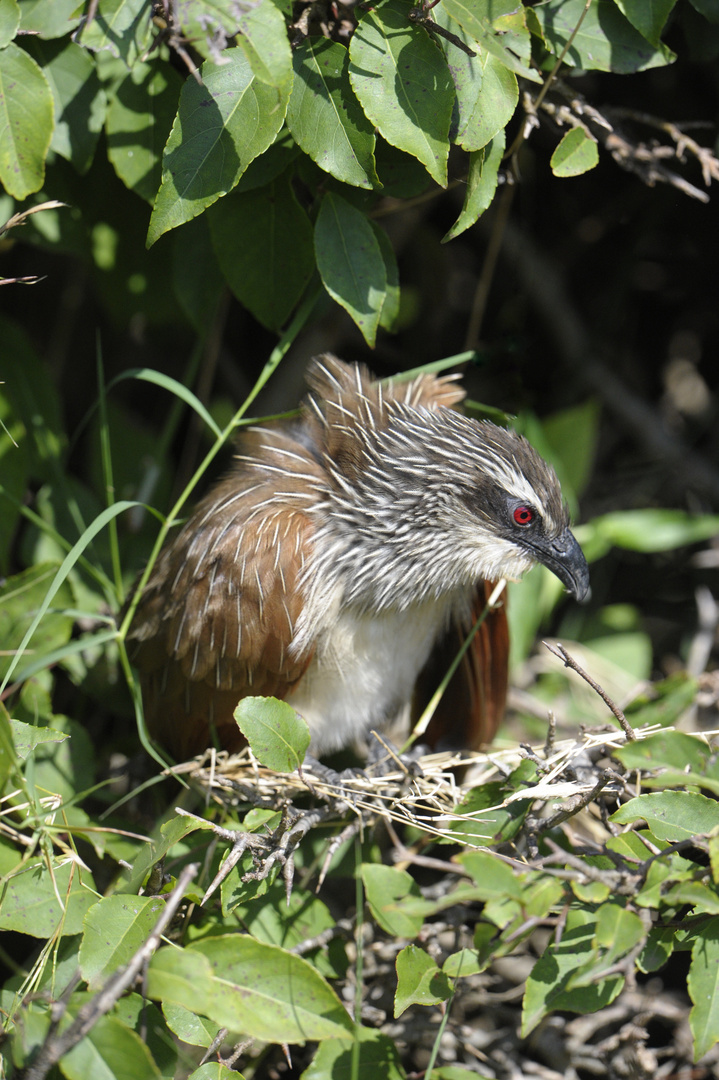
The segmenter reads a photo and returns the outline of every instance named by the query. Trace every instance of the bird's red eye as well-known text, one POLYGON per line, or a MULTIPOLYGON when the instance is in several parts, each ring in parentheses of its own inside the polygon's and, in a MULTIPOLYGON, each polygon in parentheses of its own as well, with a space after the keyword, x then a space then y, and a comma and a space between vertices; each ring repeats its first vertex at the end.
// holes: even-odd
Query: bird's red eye
POLYGON ((535 515, 533 510, 526 506, 518 506, 513 512, 513 518, 515 523, 520 526, 528 526, 533 520, 535 515))

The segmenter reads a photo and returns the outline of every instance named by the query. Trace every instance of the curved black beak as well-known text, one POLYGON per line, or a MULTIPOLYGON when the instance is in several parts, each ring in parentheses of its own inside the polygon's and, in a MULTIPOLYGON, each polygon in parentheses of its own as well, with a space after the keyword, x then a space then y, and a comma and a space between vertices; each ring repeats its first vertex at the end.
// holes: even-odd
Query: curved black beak
POLYGON ((589 568, 580 546, 568 527, 556 539, 532 545, 533 552, 538 560, 556 575, 575 599, 580 602, 588 601, 591 594, 589 582, 589 568))

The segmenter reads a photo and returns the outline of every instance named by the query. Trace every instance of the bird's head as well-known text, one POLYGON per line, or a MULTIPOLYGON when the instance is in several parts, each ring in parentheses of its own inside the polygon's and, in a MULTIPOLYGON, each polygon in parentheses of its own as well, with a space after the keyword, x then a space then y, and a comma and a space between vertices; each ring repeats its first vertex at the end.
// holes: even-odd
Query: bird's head
POLYGON ((354 429, 352 452, 327 463, 335 484, 332 494, 332 527, 337 553, 345 544, 348 590, 362 604, 369 593, 384 604, 404 605, 471 585, 480 580, 516 579, 538 562, 548 567, 578 601, 589 595, 589 571, 583 552, 569 528, 569 517, 556 474, 521 435, 487 422, 479 422, 448 408, 426 409, 394 403, 387 406, 388 422, 380 428, 354 429))

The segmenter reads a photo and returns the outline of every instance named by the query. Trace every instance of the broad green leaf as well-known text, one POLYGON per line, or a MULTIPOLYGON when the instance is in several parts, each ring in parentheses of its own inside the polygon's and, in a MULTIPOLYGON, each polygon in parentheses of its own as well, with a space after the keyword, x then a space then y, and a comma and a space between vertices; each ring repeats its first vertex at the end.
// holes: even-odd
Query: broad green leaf
POLYGON ((127 963, 146 940, 164 907, 164 901, 157 897, 133 897, 117 894, 102 899, 89 910, 84 921, 84 934, 80 950, 80 966, 83 977, 91 990, 99 989, 106 979, 121 966, 127 963))
POLYGON ((11 730, 14 747, 19 759, 24 761, 34 749, 37 746, 46 742, 63 742, 69 737, 66 733, 50 728, 37 726, 14 719, 10 719, 11 730))
MULTIPOLYGON (((262 0, 240 17, 238 25, 239 29, 238 43, 245 53, 256 76, 263 82, 277 89, 283 98, 289 93, 292 82, 292 52, 287 36, 287 31, 284 17, 280 8, 273 0, 262 0)), ((278 94, 278 105, 281 98, 278 94)))
MULTIPOLYGON (((448 977, 453 978, 464 977, 478 973, 483 970, 483 965, 479 962, 478 953, 473 949, 463 948, 457 952, 450 954, 443 963, 442 970, 448 977)), ((496 933, 495 928, 491 926, 490 931, 493 937, 496 933)))
POLYGON ((719 0, 690 0, 692 7, 710 22, 717 24, 719 23, 719 0))
POLYGON ((394 1004, 394 1017, 399 1017, 411 1004, 430 1005, 448 1000, 452 992, 452 986, 446 974, 440 971, 437 965, 423 949, 413 944, 409 944, 398 953, 396 960, 397 982, 394 1004))
POLYGON ((331 1078, 349 1080, 356 1075, 359 1080, 405 1080, 406 1075, 401 1063, 399 1048, 394 1039, 372 1028, 358 1026, 354 1033, 354 1044, 349 1044, 345 1041, 329 1040, 320 1045, 310 1064, 302 1074, 302 1080, 327 1080, 331 1078))
POLYGON ((387 274, 381 250, 373 229, 366 216, 340 196, 328 191, 322 201, 315 227, 315 251, 318 268, 324 287, 333 299, 348 311, 369 345, 374 345, 387 290, 387 274))
MULTIPOLYGON (((0 587, 0 676, 4 676, 15 658, 15 653, 45 597, 58 569, 56 564, 41 563, 6 580, 0 587)), ((33 635, 32 646, 34 659, 49 653, 69 641, 74 623, 74 616, 63 614, 60 609, 74 607, 73 592, 66 581, 56 593, 52 611, 48 611, 33 635)))
POLYGON ((604 959, 613 961, 631 951, 647 934, 641 919, 633 912, 614 903, 606 903, 599 907, 595 937, 596 944, 608 950, 608 956, 604 959))
POLYGON ((310 742, 308 723, 287 703, 271 697, 244 697, 235 709, 234 716, 253 753, 261 764, 278 772, 292 772, 301 765, 310 742))
POLYGON ((105 118, 107 99, 97 74, 94 58, 84 49, 72 42, 50 42, 30 37, 26 47, 45 74, 53 94, 55 111, 55 125, 50 148, 72 163, 77 172, 84 174, 90 167, 105 118))
POLYGON ((185 315, 199 333, 206 333, 216 318, 219 304, 227 286, 212 241, 210 220, 213 210, 224 206, 227 201, 232 199, 232 194, 207 213, 185 223, 181 229, 175 231, 173 237, 172 276, 174 291, 185 315), (192 259, 188 259, 188 251, 192 251, 192 259))
POLYGON ((69 860, 53 862, 51 871, 43 860, 32 860, 5 882, 0 911, 0 929, 11 930, 38 938, 50 938, 62 924, 62 933, 68 935, 82 931, 84 915, 98 899, 90 873, 81 869, 77 863, 69 860))
POLYGON ((404 905, 408 897, 421 897, 418 887, 410 875, 404 870, 379 864, 367 863, 362 865, 361 872, 367 898, 373 917, 387 933, 400 938, 414 938, 423 926, 423 918, 408 911, 404 905))
POLYGON ((46 76, 28 53, 12 42, 0 51, 0 99, 2 106, 0 113, 0 181, 10 195, 19 200, 23 200, 42 186, 45 174, 45 161, 54 128, 54 108, 52 92, 46 76))
POLYGON ((655 47, 659 47, 661 34, 666 24, 668 18, 677 0, 632 0, 615 0, 616 4, 628 20, 641 35, 655 47))
MULTIPOLYGON (((457 92, 452 121, 451 139, 467 151, 475 151, 483 148, 506 127, 515 112, 519 96, 517 76, 492 54, 482 51, 478 57, 472 58, 457 50, 451 51, 451 45, 447 50, 447 58, 457 92)), ((450 21, 448 16, 444 16, 443 25, 450 21)))
MULTIPOLYGON (((4 790, 7 780, 17 766, 20 755, 15 743, 15 727, 19 722, 11 719, 4 704, 0 701, 0 787, 4 790)), ((14 868, 19 861, 14 848, 10 849, 0 844, 0 875, 4 875, 8 870, 14 868), (3 857, 8 855, 8 850, 12 851, 10 864, 3 865, 3 857)), ((30 725, 22 724, 22 727, 34 730, 30 725)))
POLYGON ((121 894, 136 893, 145 880, 152 867, 156 864, 178 843, 188 834, 204 827, 208 829, 212 827, 209 821, 204 823, 186 816, 177 815, 161 825, 159 837, 151 842, 144 845, 139 854, 134 861, 128 878, 122 882, 118 890, 121 894))
MULTIPOLYGON (((112 1015, 137 1034, 147 1046, 164 1080, 173 1080, 176 1075, 179 1054, 169 1026, 158 1007, 149 1001, 140 993, 130 993, 120 998, 113 1007, 112 1015)), ((239 1080, 238 1076, 232 1080, 239 1080)))
POLYGON ((207 939, 185 949, 164 948, 155 954, 148 968, 147 996, 177 1003, 193 1011, 198 1011, 231 1031, 274 1043, 350 1038, 354 1025, 335 993, 308 962, 282 949, 255 941, 247 935, 231 934, 207 939))
POLYGON ((507 780, 487 782, 470 789, 455 809, 456 816, 448 824, 455 841, 464 844, 479 844, 507 842, 519 831, 532 800, 518 800, 505 807, 500 806, 511 793, 534 781, 537 773, 533 764, 526 759, 507 780))
POLYGON ((149 202, 153 201, 160 185, 162 173, 161 167, 162 155, 176 112, 182 81, 177 73, 168 63, 155 59, 152 64, 138 63, 117 86, 111 100, 106 122, 108 157, 118 175, 125 185, 149 202))
POLYGON ((523 1003, 522 1022, 522 1034, 525 1038, 549 1012, 557 1009, 579 1013, 595 1012, 611 1003, 621 990, 625 979, 619 975, 613 975, 593 985, 572 988, 572 979, 597 961, 599 956, 594 939, 596 923, 588 911, 570 911, 562 938, 559 944, 552 942, 534 966, 527 980, 523 1003))
POLYGON ((522 895, 521 882, 509 866, 498 858, 485 852, 466 852, 457 858, 472 877, 475 885, 483 899, 489 899, 496 896, 509 896, 519 899, 522 895))
POLYGON ((590 399, 579 405, 554 413, 542 422, 542 431, 548 450, 547 454, 558 473, 564 495, 568 486, 575 497, 582 493, 590 477, 595 457, 599 428, 600 409, 596 400, 590 399))
POLYGON ((64 1055, 62 1061, 62 1073, 69 1080, 116 1080, 160 1080, 161 1075, 149 1049, 139 1035, 114 1016, 105 1015, 100 1017, 93 1025, 85 1038, 64 1055))
POLYGON ((219 1025, 213 1023, 195 1012, 173 1002, 167 1000, 163 1005, 163 1012, 169 1028, 181 1041, 190 1045, 209 1047, 216 1037, 220 1029, 219 1025))
MULTIPOLYGON (((76 41, 85 48, 98 52, 107 51, 114 57, 122 59, 129 68, 146 53, 152 43, 153 31, 150 8, 145 0, 101 0, 89 25, 84 20, 75 37, 76 41)), ((86 14, 85 4, 77 7, 76 13, 86 14)))
POLYGON ((424 30, 411 26, 407 18, 408 7, 399 0, 387 0, 378 11, 368 11, 360 20, 350 44, 350 80, 355 93, 367 116, 389 143, 417 158, 437 183, 446 187, 449 144, 448 138, 454 94, 452 80, 443 55, 424 30))
POLYGON ((148 247, 165 232, 196 216, 233 188, 251 161, 271 145, 283 123, 289 95, 279 96, 276 89, 257 79, 241 48, 224 50, 221 66, 207 60, 201 68, 202 84, 189 77, 183 85, 178 112, 164 152, 162 183, 155 202, 148 233, 148 247))
POLYGON ((560 54, 582 18, 581 25, 564 57, 564 62, 571 66, 627 74, 670 63, 675 59, 674 53, 661 43, 656 47, 648 42, 631 24, 620 11, 614 0, 594 0, 582 19, 586 5, 584 0, 550 0, 546 3, 532 9, 539 21, 548 49, 560 54))
POLYGON ((665 904, 671 907, 682 907, 689 904, 695 913, 719 915, 719 894, 716 889, 711 886, 698 881, 679 881, 669 889, 665 887, 662 892, 662 899, 665 904))
MULTIPOLYGON (((446 13, 462 28, 472 41, 477 42, 483 51, 488 52, 508 69, 534 82, 540 82, 541 78, 536 71, 529 67, 526 61, 511 48, 514 35, 510 35, 508 41, 506 36, 507 24, 501 22, 502 17, 515 13, 518 7, 517 3, 498 4, 493 0, 444 0, 443 5, 446 13)), ((529 37, 525 30, 520 50, 525 53, 529 37)))
POLYGON ((694 1060, 697 1061, 707 1053, 719 1039, 719 919, 715 918, 703 926, 692 947, 692 958, 687 981, 687 988, 693 1003, 689 1016, 689 1022, 694 1040, 694 1060))
POLYGON ((217 1061, 209 1061, 201 1065, 188 1076, 187 1080, 238 1080, 239 1075, 237 1071, 222 1063, 217 1061))
POLYGON ((3 0, 0 4, 0 48, 4 48, 12 41, 16 34, 20 23, 20 8, 17 0, 3 0))
POLYGON ((700 794, 668 790, 635 797, 623 805, 609 819, 615 823, 624 824, 644 819, 656 837, 673 842, 687 839, 696 835, 706 835, 719 825, 719 803, 700 794))
POLYGON ((580 175, 595 167, 599 160, 597 141, 591 137, 580 127, 576 127, 565 133, 552 155, 550 162, 551 169, 555 176, 562 178, 567 178, 580 175))
POLYGON ((377 222, 370 220, 371 225, 384 262, 387 286, 380 316, 380 326, 390 332, 394 331, 400 312, 401 293, 398 264, 392 244, 386 232, 377 222))
POLYGON ((374 158, 375 137, 373 127, 365 116, 352 90, 348 76, 349 55, 344 45, 321 38, 306 38, 293 52, 295 77, 287 114, 287 124, 297 144, 324 170, 345 183, 370 189, 379 185, 374 158))
POLYGON ((645 945, 637 958, 637 965, 640 970, 647 974, 663 967, 673 952, 675 936, 672 928, 653 927, 649 932, 645 945))
MULTIPOLYGON (((244 904, 233 906, 233 914, 252 937, 259 941, 293 950, 302 943, 315 938, 336 926, 336 919, 327 906, 320 898, 294 885, 288 902, 284 879, 279 879, 269 888, 264 896, 256 897, 244 904)), ((346 972, 347 960, 342 943, 338 938, 327 947, 318 948, 310 954, 304 953, 311 961, 318 972, 326 977, 338 977, 346 972)))
POLYGON ((21 28, 27 34, 35 34, 40 35, 46 40, 65 36, 77 26, 80 21, 81 13, 77 11, 78 7, 78 0, 24 0, 20 6, 21 18, 21 28))
POLYGON ((664 509, 645 509, 629 511, 618 511, 595 518, 590 524, 576 528, 576 534, 580 542, 595 545, 597 550, 596 557, 608 550, 612 545, 646 553, 670 550, 712 538, 719 533, 719 515, 695 516, 680 510, 664 509))
POLYGON ((314 269, 313 234, 309 218, 296 199, 289 174, 284 174, 264 187, 244 193, 235 191, 211 209, 208 216, 214 251, 229 286, 240 301, 264 325, 273 330, 281 328, 300 299, 314 269))
POLYGON ((667 731, 654 734, 645 739, 638 739, 618 749, 615 754, 628 769, 648 770, 659 775, 642 777, 642 784, 646 787, 672 787, 701 786, 719 796, 719 764, 714 753, 702 738, 677 731, 667 731))
POLYGON ((499 168, 503 157, 505 144, 505 135, 503 129, 481 150, 471 153, 469 157, 469 171, 462 210, 457 220, 443 238, 442 242, 446 242, 454 238, 471 227, 492 203, 497 188, 499 168))

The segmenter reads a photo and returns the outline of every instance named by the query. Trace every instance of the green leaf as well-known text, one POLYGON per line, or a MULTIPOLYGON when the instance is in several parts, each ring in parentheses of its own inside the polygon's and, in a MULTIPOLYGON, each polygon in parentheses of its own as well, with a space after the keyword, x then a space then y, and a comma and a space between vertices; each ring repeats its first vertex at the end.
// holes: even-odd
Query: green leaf
MULTIPOLYGON (((0 676, 6 675, 26 633, 44 599, 58 569, 57 565, 50 563, 39 563, 31 568, 6 580, 0 587, 0 676)), ((48 611, 33 635, 32 643, 33 659, 44 656, 70 640, 74 622, 73 615, 64 615, 60 609, 74 607, 73 594, 69 584, 65 581, 55 595, 54 610, 48 611)))
MULTIPOLYGON (((458 951, 449 955, 443 963, 442 970, 448 977, 455 978, 469 976, 478 973, 483 970, 483 966, 480 962, 476 949, 463 948, 458 951)), ((495 935, 495 928, 491 927, 491 934, 495 935)))
POLYGON ((52 92, 46 76, 28 53, 12 42, 0 51, 0 180, 10 196, 22 200, 42 187, 45 174, 45 161, 54 128, 54 108, 52 92))
POLYGON ((359 328, 370 347, 374 345, 387 290, 387 277, 384 259, 372 226, 364 215, 339 195, 327 191, 322 201, 315 228, 315 250, 318 268, 324 287, 333 299, 345 308, 359 328))
POLYGON ((105 92, 98 77, 94 60, 88 52, 73 42, 48 42, 38 38, 29 38, 26 48, 41 67, 53 93, 55 116, 55 125, 50 148, 72 163, 77 172, 84 174, 90 167, 105 118, 107 103, 105 92))
POLYGON ((484 149, 470 154, 466 191, 462 210, 457 220, 443 238, 442 242, 447 242, 471 227, 492 203, 497 188, 499 168, 503 157, 505 145, 505 133, 501 130, 484 149))
POLYGON ((658 732, 646 738, 633 741, 615 751, 615 755, 629 769, 649 770, 653 773, 658 771, 658 775, 642 776, 642 784, 646 787, 701 786, 719 796, 719 764, 714 753, 702 738, 677 731, 658 732))
POLYGON ((215 62, 219 61, 227 39, 237 34, 241 15, 248 5, 234 2, 230 0, 185 0, 174 7, 173 12, 182 34, 203 57, 212 57, 215 62))
POLYGON ((13 39, 16 35, 20 22, 20 8, 17 0, 3 0, 0 4, 0 48, 5 48, 13 39))
POLYGON ((605 962, 610 963, 629 952, 642 941, 647 932, 641 919, 633 912, 615 903, 605 903, 599 909, 595 937, 596 944, 608 950, 604 958, 605 962))
POLYGON ((593 985, 572 987, 572 978, 580 975, 583 969, 593 966, 599 958, 595 940, 596 922, 588 912, 572 910, 568 915, 566 928, 559 943, 552 942, 534 966, 527 980, 523 1003, 522 1020, 522 1032, 523 1038, 538 1025, 541 1019, 554 1009, 580 1013, 595 1012, 611 1003, 621 990, 625 979, 619 975, 610 976, 593 985))
POLYGON ((563 493, 568 489, 575 498, 582 493, 590 477, 595 458, 599 428, 600 409, 596 400, 590 399, 579 405, 554 413, 542 422, 542 431, 548 450, 548 455, 558 474, 563 493))
POLYGON ((598 165, 599 158, 597 142, 580 127, 575 127, 565 133, 552 155, 550 162, 550 166, 555 176, 562 178, 574 177, 583 174, 598 165))
MULTIPOLYGON (((185 315, 198 333, 205 334, 215 320, 220 302, 225 291, 226 285, 212 241, 210 226, 210 218, 216 208, 211 208, 207 213, 184 224, 182 228, 174 232, 172 264, 174 291, 185 315), (188 259, 188 251, 192 251, 192 259, 188 259)), ((233 198, 232 193, 225 199, 215 206, 222 207, 233 198)))
POLYGON ((62 1073, 69 1080, 86 1080, 91 1077, 95 1080, 137 1080, 141 1077, 145 1080, 160 1080, 161 1074, 147 1046, 136 1032, 131 1030, 115 1016, 104 1015, 95 1022, 85 1038, 64 1055, 62 1061, 62 1073))
POLYGON ((394 331, 400 313, 401 293, 398 265, 392 244, 386 232, 377 222, 370 220, 371 225, 384 262, 387 285, 381 312, 379 325, 390 332, 394 331))
POLYGON ((149 202, 153 201, 160 185, 162 174, 161 164, 163 149, 169 135, 175 114, 182 85, 180 77, 168 63, 155 59, 152 64, 138 63, 116 87, 107 113, 106 130, 109 159, 119 177, 125 185, 149 202))
POLYGON ((20 10, 21 14, 21 29, 27 34, 37 34, 46 40, 64 36, 76 28, 80 20, 81 12, 77 12, 78 4, 77 0, 23 0, 20 10))
POLYGON ((185 1007, 167 1000, 163 1005, 163 1012, 169 1028, 177 1036, 179 1040, 190 1045, 209 1047, 217 1037, 220 1027, 185 1007))
POLYGON ((624 710, 634 727, 657 724, 665 726, 675 724, 679 719, 695 702, 697 690, 697 681, 684 672, 678 673, 651 686, 650 692, 638 695, 624 710))
POLYGON ((302 1080, 328 1080, 333 1077, 337 1080, 356 1077, 360 1080, 405 1080, 406 1075, 402 1067, 399 1050, 396 1041, 374 1029, 358 1026, 355 1030, 353 1044, 337 1040, 328 1040, 320 1045, 311 1063, 302 1074, 302 1080))
MULTIPOLYGON (((178 1051, 170 1030, 160 1010, 155 1004, 151 1003, 140 993, 129 993, 114 1004, 112 1015, 136 1033, 146 1044, 164 1080, 174 1080, 177 1071, 178 1051)), ((232 1079, 239 1080, 239 1076, 232 1079)))
POLYGON ((152 24, 146 0, 101 0, 90 23, 84 22, 74 39, 84 47, 97 52, 107 51, 114 57, 122 59, 128 68, 132 67, 137 60, 144 56, 152 41, 152 24))
POLYGON ((9 719, 14 747, 18 757, 22 761, 26 760, 35 747, 47 742, 52 742, 56 743, 63 742, 69 737, 66 733, 51 728, 39 727, 14 719, 9 719))
MULTIPOLYGON (((452 122, 451 139, 467 151, 475 151, 483 148, 506 127, 515 112, 519 96, 517 77, 499 60, 490 53, 484 52, 477 58, 470 58, 457 49, 453 53, 447 48, 447 59, 455 84, 457 93, 452 122)), ((445 25, 450 20, 446 15, 442 21, 445 25)))
POLYGON ((234 711, 234 716, 253 753, 261 764, 278 772, 291 772, 300 767, 310 743, 309 727, 304 719, 287 703, 271 697, 244 697, 234 711))
POLYGON ((298 202, 292 187, 290 175, 286 173, 262 188, 244 193, 233 192, 210 210, 208 217, 214 250, 220 266, 232 291, 246 308, 265 326, 279 331, 300 299, 311 277, 315 266, 312 228, 309 218, 298 202))
POLYGON ((679 510, 663 509, 645 509, 630 511, 619 511, 594 518, 590 525, 577 529, 578 536, 586 537, 591 543, 596 537, 609 546, 613 544, 620 547, 647 553, 670 550, 712 538, 719 532, 719 515, 695 516, 679 510))
POLYGON ((38 938, 50 938, 61 924, 63 935, 78 934, 82 930, 85 913, 98 899, 91 876, 86 870, 81 870, 77 863, 69 860, 53 862, 51 871, 43 860, 33 860, 25 864, 20 872, 10 877, 5 883, 0 911, 0 929, 11 930, 38 938))
MULTIPOLYGON (((483 50, 489 53, 505 67, 531 81, 540 82, 541 78, 515 51, 505 47, 507 24, 502 22, 502 16, 507 16, 517 11, 517 3, 497 4, 495 0, 444 0, 443 6, 447 14, 462 28, 472 41, 477 42, 483 50)), ((525 42, 529 42, 525 29, 525 42)), ((510 44, 515 43, 510 36, 510 44)))
MULTIPOLYGON (((325 903, 316 896, 295 885, 287 902, 285 881, 279 878, 267 891, 265 895, 232 907, 233 914, 252 937, 259 941, 293 950, 304 942, 315 938, 336 926, 336 919, 325 903)), ((336 939, 328 945, 305 954, 319 973, 327 977, 337 977, 346 973, 347 959, 340 940, 336 939)))
POLYGON ((373 917, 387 933, 399 938, 411 938, 416 936, 422 928, 423 916, 414 914, 405 909, 404 903, 408 897, 420 898, 421 894, 418 887, 410 875, 404 870, 379 864, 366 863, 361 866, 362 879, 366 891, 366 895, 373 917))
POLYGON ((694 1040, 694 1060, 698 1062, 719 1040, 719 919, 715 918, 704 925, 692 947, 692 957, 687 982, 687 986, 693 1005, 689 1015, 689 1022, 694 1040))
POLYGON ((292 83, 292 52, 287 36, 287 31, 284 17, 280 8, 273 0, 261 0, 258 4, 241 16, 238 23, 239 34, 238 41, 258 79, 279 91, 278 103, 289 94, 292 83))
POLYGON ((194 818, 178 815, 161 825, 159 838, 145 844, 134 861, 128 878, 123 882, 117 892, 124 893, 136 893, 145 880, 152 867, 156 864, 177 844, 188 834, 204 827, 208 829, 212 827, 210 822, 203 823, 194 818))
POLYGON ((675 936, 672 928, 653 927, 649 932, 645 945, 637 958, 637 967, 646 974, 659 970, 667 961, 672 954, 674 947, 675 936))
POLYGON ((375 137, 373 128, 365 116, 351 88, 348 72, 349 58, 347 50, 343 45, 323 38, 307 38, 293 52, 295 78, 287 114, 287 124, 297 144, 324 170, 345 183, 370 189, 379 185, 374 159, 375 137))
POLYGON ((216 1061, 211 1061, 205 1063, 195 1070, 188 1076, 188 1080, 238 1080, 238 1072, 224 1064, 216 1061))
POLYGON ((684 840, 696 835, 706 835, 719 825, 719 812, 716 801, 695 793, 668 790, 639 796, 631 799, 610 817, 610 821, 621 824, 625 824, 644 819, 656 838, 673 842, 684 840))
POLYGON ((276 89, 256 78, 246 57, 239 47, 224 50, 221 66, 207 60, 201 67, 202 85, 190 77, 183 85, 178 112, 164 151, 162 181, 151 217, 147 242, 149 247, 165 232, 196 216, 233 188, 249 164, 272 144, 283 123, 289 94, 279 95, 276 89))
POLYGON ((91 990, 99 989, 106 979, 121 966, 127 963, 146 940, 164 907, 164 901, 157 897, 144 898, 115 895, 102 899, 89 910, 84 921, 84 933, 79 956, 82 974, 91 990))
POLYGON ((478 895, 483 899, 489 899, 499 896, 507 896, 519 899, 522 895, 522 889, 520 881, 509 865, 492 855, 484 852, 470 852, 459 855, 458 860, 470 874, 478 891, 478 895))
POLYGON ((177 1003, 192 1011, 198 1011, 231 1031, 274 1043, 350 1038, 354 1026, 342 1004, 329 986, 307 961, 279 948, 258 942, 245 935, 232 934, 209 938, 185 949, 163 948, 154 955, 148 968, 147 996, 177 1003))
POLYGON ((615 0, 616 4, 628 20, 641 35, 654 46, 658 48, 660 44, 660 37, 669 16, 677 0, 652 0, 648 4, 647 0, 615 0))
POLYGON ((446 974, 440 971, 436 964, 424 950, 413 944, 409 944, 398 953, 396 960, 397 982, 394 1005, 394 1017, 399 1017, 411 1004, 432 1005, 448 1000, 452 993, 452 986, 446 974))
POLYGON ((558 56, 581 20, 581 25, 564 57, 564 62, 571 66, 627 74, 670 63, 675 59, 674 53, 661 43, 656 47, 649 43, 631 24, 619 10, 614 0, 594 0, 584 16, 585 0, 551 0, 532 9, 540 23, 546 46, 558 56))
POLYGON ((390 144, 416 157, 438 184, 447 186, 448 135, 454 96, 453 84, 443 55, 426 33, 408 22, 408 5, 398 0, 386 0, 380 9, 363 14, 350 43, 350 82, 368 118, 390 144))

